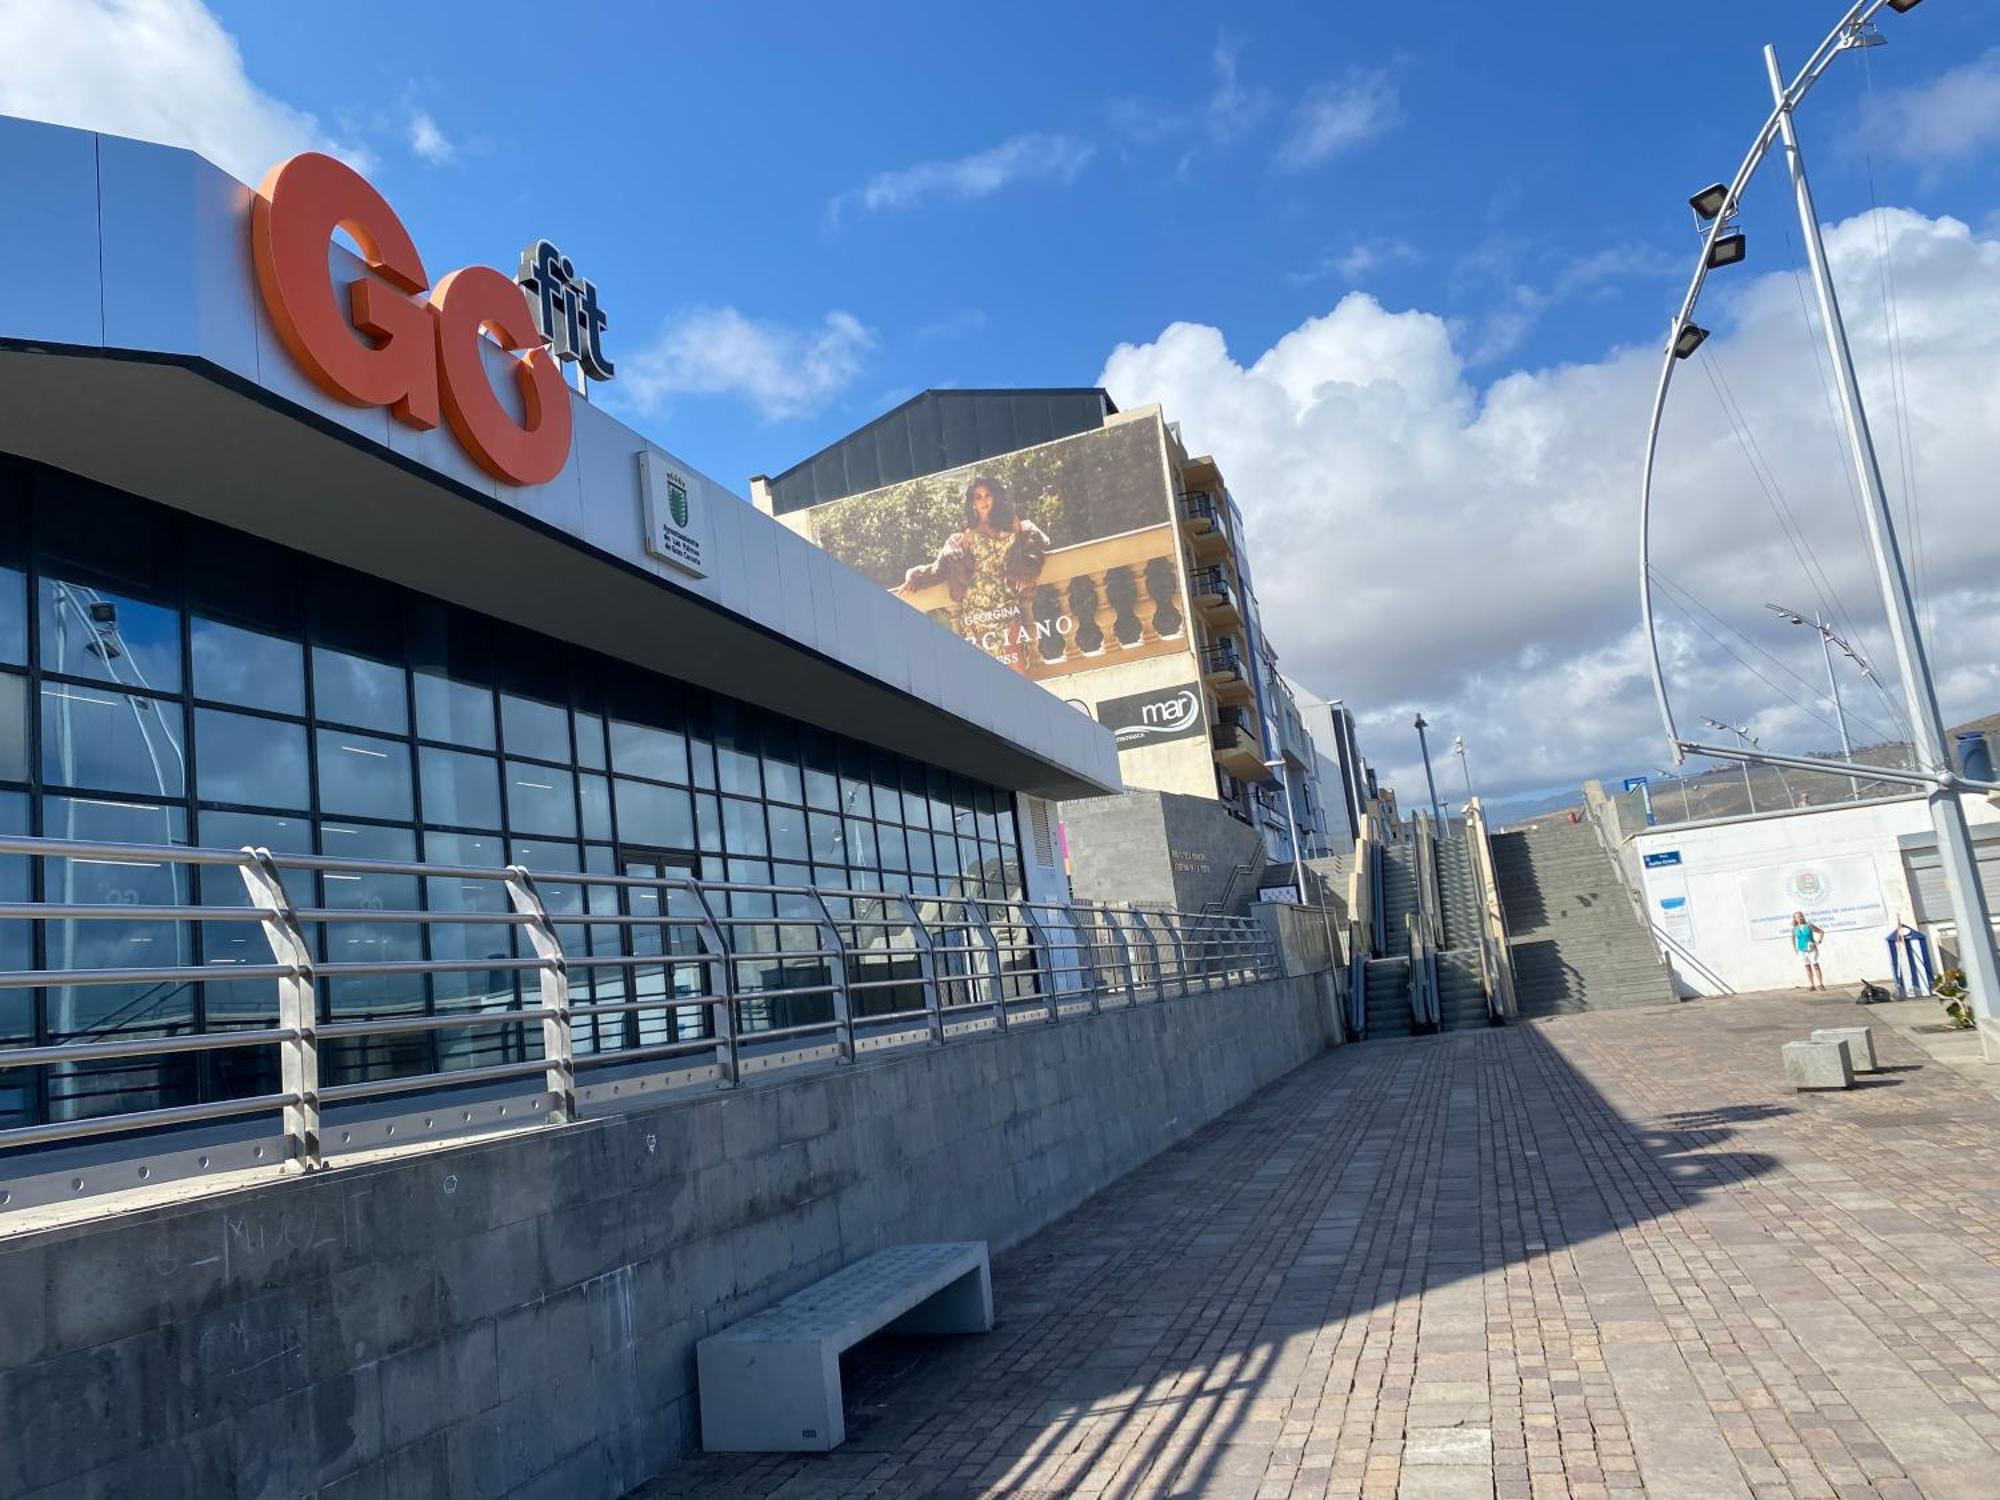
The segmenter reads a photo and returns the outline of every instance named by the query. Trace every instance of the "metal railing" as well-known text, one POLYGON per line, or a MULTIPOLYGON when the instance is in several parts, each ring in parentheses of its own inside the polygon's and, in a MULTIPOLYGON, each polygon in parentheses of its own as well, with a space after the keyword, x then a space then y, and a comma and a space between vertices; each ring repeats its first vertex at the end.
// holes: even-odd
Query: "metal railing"
POLYGON ((1409 972, 1409 996, 1413 1026, 1419 1032, 1439 1029, 1441 1022, 1435 950, 1430 943, 1419 913, 1411 912, 1405 917, 1409 972))
POLYGON ((1179 495, 1179 506, 1181 518, 1189 520, 1206 520, 1213 524, 1219 524, 1218 508, 1210 493, 1199 491, 1190 491, 1179 495))
POLYGON ((1233 606, 1237 600, 1234 584, 1226 570, 1217 565, 1193 570, 1190 574, 1191 593, 1199 600, 1203 596, 1216 596, 1233 606))
POLYGON ((1205 675, 1231 671, 1240 677, 1245 676, 1242 656, 1232 645, 1206 647, 1202 653, 1202 668, 1205 675))
POLYGON ((1509 933, 1497 883, 1497 870, 1492 856, 1489 830, 1482 804, 1475 798, 1465 806, 1465 838, 1480 928, 1479 955, 1482 983, 1486 992, 1489 1016, 1502 1023, 1518 1015, 1509 933))
POLYGON ((1036 1023, 1273 979, 1283 972, 1274 937, 1249 918, 1114 906, 705 881, 683 874, 636 876, 347 858, 321 855, 0 836, 0 855, 154 865, 241 877, 243 905, 202 885, 203 902, 165 904, 0 902, 0 920, 74 934, 73 924, 232 924, 260 929, 269 959, 124 967, 48 967, 0 972, 0 991, 106 992, 194 994, 194 984, 229 985, 228 1029, 197 1029, 193 1012, 163 1021, 151 999, 134 1020, 129 1004, 31 1045, 0 1046, 0 1084, 32 1078, 32 1070, 82 1070, 203 1054, 261 1052, 261 1077, 275 1086, 199 1102, 128 1108, 132 1091, 67 1100, 38 1123, 0 1129, 0 1182, 37 1162, 29 1148, 262 1115, 281 1121, 285 1158, 311 1169, 325 1162, 328 1112, 388 1097, 526 1079, 544 1092, 542 1116, 553 1123, 576 1119, 599 1075, 630 1079, 634 1065, 674 1068, 678 1083, 727 1088, 770 1068, 853 1061, 859 1053, 1036 1023), (300 905, 292 890, 315 874, 333 879, 400 877, 422 892, 448 881, 452 908, 300 905), (427 931, 449 957, 333 959, 335 933, 382 925, 427 931), (450 1035, 454 1044, 389 1071, 351 1055, 374 1042, 450 1035), (419 994, 358 1014, 343 981, 401 976, 419 994), (436 976, 468 976, 450 999, 436 993, 436 976), (268 984, 268 1006, 242 997, 268 984), (499 1042, 467 1051, 468 1036, 499 1042))

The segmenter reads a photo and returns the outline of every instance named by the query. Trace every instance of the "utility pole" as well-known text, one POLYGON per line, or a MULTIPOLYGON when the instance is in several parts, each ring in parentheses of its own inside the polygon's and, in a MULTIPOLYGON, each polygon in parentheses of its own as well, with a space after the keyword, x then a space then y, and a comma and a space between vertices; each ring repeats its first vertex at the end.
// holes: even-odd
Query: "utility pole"
POLYGON ((1795 191, 1796 204, 1848 438, 1850 457, 1865 496, 1864 517, 1920 764, 1937 778, 1927 798, 1957 929, 1959 953, 1987 1061, 2000 1061, 2000 962, 1964 811, 1957 791, 1959 780, 1945 744, 1945 729, 1904 568, 1803 161, 1789 97, 1774 46, 1763 50, 1777 109, 1779 127, 1795 191))

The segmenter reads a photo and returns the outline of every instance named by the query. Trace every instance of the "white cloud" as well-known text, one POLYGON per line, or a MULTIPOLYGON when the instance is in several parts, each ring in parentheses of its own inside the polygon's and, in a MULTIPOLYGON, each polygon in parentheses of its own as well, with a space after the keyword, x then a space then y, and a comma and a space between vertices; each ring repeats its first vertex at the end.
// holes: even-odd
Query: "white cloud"
POLYGON ((1016 136, 985 150, 955 159, 932 161, 875 175, 865 186, 837 196, 829 207, 835 221, 854 206, 866 211, 908 208, 929 198, 972 199, 987 197, 1016 182, 1047 177, 1066 183, 1075 178, 1095 155, 1095 147, 1070 135, 1032 133, 1016 136))
POLYGON ((1864 108, 1863 134, 1873 148, 1921 163, 1966 156, 2000 141, 2000 49, 1993 49, 1972 62, 1940 74, 1925 83, 1880 95, 1864 108))
POLYGON ((268 95, 249 80, 234 39, 198 0, 0 0, 0 113, 191 148, 253 185, 275 163, 303 149, 324 149, 365 167, 365 153, 329 140, 315 117, 268 95))
POLYGON ((1379 271, 1420 262, 1424 257, 1413 245, 1399 238, 1387 237, 1355 241, 1344 253, 1325 255, 1307 271, 1289 273, 1287 280, 1295 286, 1303 286, 1335 276, 1346 282, 1355 284, 1379 271))
POLYGON ((830 311, 818 326, 801 328, 748 318, 733 307, 696 308, 669 322, 647 347, 620 362, 622 397, 644 412, 654 410, 668 397, 679 394, 734 395, 750 400, 767 420, 787 419, 816 412, 847 389, 858 375, 875 336, 847 311, 830 311))
POLYGON ((1388 131, 1402 121, 1400 97, 1384 71, 1356 69, 1340 80, 1323 83, 1307 91, 1292 113, 1286 138, 1279 148, 1275 162, 1281 170, 1296 171, 1311 168, 1388 131))
MULTIPOLYGON (((1196 450, 1215 453, 1243 511, 1263 615, 1288 674, 1364 715, 1364 749, 1419 799, 1423 780, 1408 719, 1421 707, 1439 744, 1464 734, 1483 790, 1494 792, 1658 766, 1665 752, 1637 628, 1637 492, 1641 443, 1660 356, 1653 346, 1477 383, 1453 326, 1431 312, 1392 312, 1358 291, 1246 362, 1232 357, 1218 329, 1175 323, 1148 344, 1117 348, 1099 377, 1122 407, 1159 400, 1196 450)), ((1712 284, 1702 320, 1717 330, 1703 356, 1680 367, 1665 427, 1655 527, 1655 565, 1725 617, 1725 627, 1684 602, 1662 605, 1663 640, 1685 732, 1705 714, 1750 724, 1771 749, 1822 751, 1836 746, 1815 641, 1762 609, 1768 599, 1812 610, 1817 592, 1722 409, 1708 369, 1724 381, 1857 638, 1887 678, 1894 672, 1814 342, 1790 271, 1712 284)), ((1956 721, 2000 708, 2000 530, 1992 526, 1992 413, 2000 408, 2000 243, 1955 220, 1886 209, 1835 226, 1829 238, 1883 461, 1900 514, 1907 496, 1876 249, 1880 235, 1893 264, 1920 529, 1903 533, 1911 568, 1946 628, 1931 640, 1947 714, 1956 721)), ((1893 729, 1893 711, 1861 680, 1846 679, 1850 708, 1874 725, 1893 729)), ((1662 286, 1662 321, 1675 291, 1662 286)))
POLYGON ((457 159, 457 147, 444 133, 430 113, 419 108, 411 116, 408 129, 409 148, 421 159, 433 165, 449 165, 457 159))

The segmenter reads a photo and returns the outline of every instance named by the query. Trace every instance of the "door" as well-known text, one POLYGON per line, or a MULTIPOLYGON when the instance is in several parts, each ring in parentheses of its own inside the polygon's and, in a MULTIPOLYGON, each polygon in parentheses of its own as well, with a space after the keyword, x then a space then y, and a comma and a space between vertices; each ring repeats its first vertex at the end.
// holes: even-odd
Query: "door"
MULTIPOLYGON (((704 953, 700 930, 687 921, 699 915, 699 905, 687 890, 664 884, 621 886, 625 914, 633 919, 625 928, 625 953, 635 960, 626 973, 629 997, 645 1007, 627 1015, 625 1046, 646 1046, 711 1037, 716 1033, 708 1006, 689 1002, 710 992, 711 983, 721 978, 707 972, 715 966, 697 962, 674 962, 674 958, 704 953)), ((621 874, 632 879, 661 881, 697 874, 695 855, 626 850, 621 853, 621 874)))

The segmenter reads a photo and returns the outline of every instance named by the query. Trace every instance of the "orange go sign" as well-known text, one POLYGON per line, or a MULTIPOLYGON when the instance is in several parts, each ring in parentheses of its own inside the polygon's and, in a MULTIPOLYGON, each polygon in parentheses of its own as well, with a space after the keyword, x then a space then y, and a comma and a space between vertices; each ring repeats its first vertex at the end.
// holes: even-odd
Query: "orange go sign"
POLYGON ((562 472, 573 436, 569 394, 556 357, 539 334, 520 286, 496 269, 473 265, 445 275, 433 289, 408 231, 379 192, 353 169, 328 156, 308 151, 273 167, 259 187, 252 209, 253 261, 266 308, 286 348, 311 379, 332 397, 357 407, 387 406, 396 420, 420 430, 436 428, 441 414, 468 455, 486 472, 513 485, 543 484, 562 472), (508 353, 522 415, 518 421, 496 391, 485 368, 481 346, 489 337, 508 353), (329 244, 338 228, 350 233, 371 273, 336 287, 329 265, 329 244))

